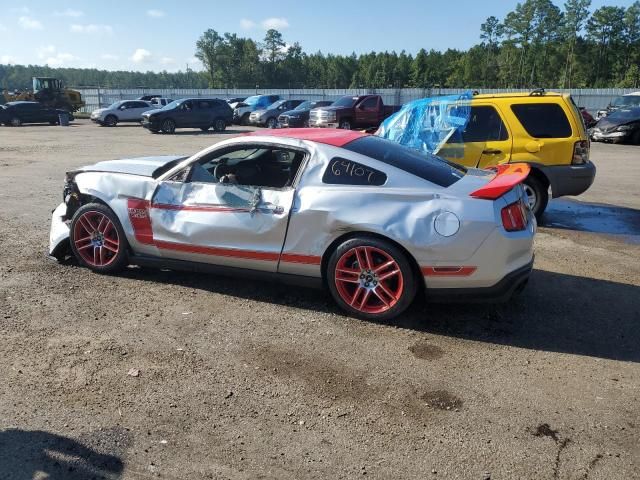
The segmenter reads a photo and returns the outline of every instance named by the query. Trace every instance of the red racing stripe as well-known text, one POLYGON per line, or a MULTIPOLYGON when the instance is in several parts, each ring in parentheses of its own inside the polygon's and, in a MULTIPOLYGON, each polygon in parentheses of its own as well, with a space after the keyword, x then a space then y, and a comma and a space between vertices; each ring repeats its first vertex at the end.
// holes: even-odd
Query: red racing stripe
POLYGON ((277 261, 280 256, 278 253, 267 252, 215 247, 193 245, 170 242, 155 240, 155 245, 160 249, 178 251, 187 253, 202 254, 207 255, 246 259, 268 261, 277 261))
POLYGON ((469 276, 473 274, 477 269, 477 267, 471 266, 423 266, 421 270, 424 276, 469 276))
POLYGON ((321 265, 321 257, 319 256, 298 254, 288 253, 283 253, 281 257, 281 261, 287 263, 295 263, 311 265, 321 265))
POLYGON ((129 218, 133 228, 135 237, 137 241, 143 244, 150 245, 154 245, 153 233, 149 213, 149 202, 142 199, 129 198, 127 204, 129 218))

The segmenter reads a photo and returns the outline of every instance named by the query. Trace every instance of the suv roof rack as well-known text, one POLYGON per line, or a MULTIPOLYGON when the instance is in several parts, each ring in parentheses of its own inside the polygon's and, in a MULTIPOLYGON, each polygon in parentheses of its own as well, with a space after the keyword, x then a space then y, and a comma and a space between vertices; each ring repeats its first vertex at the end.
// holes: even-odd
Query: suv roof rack
POLYGON ((534 90, 530 92, 530 96, 541 96, 545 95, 545 89, 543 88, 537 88, 539 89, 534 89, 534 90))

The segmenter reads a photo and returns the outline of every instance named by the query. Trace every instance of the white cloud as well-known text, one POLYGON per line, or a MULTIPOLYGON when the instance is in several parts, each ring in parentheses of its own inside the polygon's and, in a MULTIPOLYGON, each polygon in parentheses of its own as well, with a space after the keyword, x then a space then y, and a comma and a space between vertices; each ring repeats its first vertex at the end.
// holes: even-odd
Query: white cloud
POLYGON ((78 18, 84 16, 84 12, 77 10, 69 8, 63 11, 58 11, 54 12, 54 16, 61 17, 65 17, 78 18))
POLYGON ((243 17, 240 21, 240 25, 243 30, 250 30, 256 27, 256 23, 252 20, 244 18, 243 17))
POLYGON ((72 61, 77 60, 77 57, 69 53, 58 52, 53 56, 46 59, 45 64, 52 66, 61 66, 67 64, 72 61))
POLYGON ((110 35, 114 32, 112 26, 108 25, 88 24, 84 25, 78 24, 74 24, 70 26, 70 31, 75 33, 96 34, 106 34, 110 35))
POLYGON ((37 51, 37 57, 42 60, 44 64, 51 66, 61 66, 73 61, 78 60, 78 57, 66 52, 59 52, 54 45, 47 45, 40 47, 37 51))
POLYGON ((25 16, 21 16, 18 20, 18 24, 24 29, 29 30, 39 30, 43 29, 41 22, 37 20, 30 17, 25 16))
POLYGON ((101 55, 101 59, 109 61, 114 61, 119 59, 119 56, 112 54, 107 53, 101 55))
POLYGON ((279 30, 288 28, 289 24, 286 18, 280 17, 272 17, 266 19, 262 21, 262 25, 264 29, 274 29, 279 30))
POLYGON ((160 63, 163 65, 171 65, 176 63, 175 59, 174 59, 170 57, 163 57, 160 59, 160 63))
POLYGON ((2 24, 0 24, 0 32, 4 32, 8 31, 7 27, 6 27, 2 24))
POLYGON ((131 60, 135 63, 143 63, 147 61, 148 61, 151 56, 151 52, 147 50, 142 48, 137 48, 131 57, 131 60))
POLYGON ((39 59, 44 59, 52 55, 56 52, 56 47, 53 45, 49 45, 41 47, 37 50, 37 55, 39 59))
POLYGON ((154 18, 161 18, 165 16, 166 15, 164 11, 155 9, 149 9, 151 10, 147 10, 147 16, 154 18))
POLYGON ((28 7, 24 6, 20 7, 13 7, 9 9, 12 13, 16 13, 23 14, 25 15, 30 13, 30 11, 28 7))
POLYGON ((11 64, 15 63, 15 58, 9 55, 3 55, 1 56, 0 57, 0 64, 11 64))

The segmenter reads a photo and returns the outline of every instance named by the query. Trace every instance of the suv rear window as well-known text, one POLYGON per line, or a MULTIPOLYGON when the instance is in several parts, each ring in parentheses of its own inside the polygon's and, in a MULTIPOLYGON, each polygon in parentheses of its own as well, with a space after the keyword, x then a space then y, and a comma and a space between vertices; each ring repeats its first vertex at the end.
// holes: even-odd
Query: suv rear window
POLYGON ((376 136, 366 136, 346 144, 343 148, 372 158, 405 171, 442 187, 447 187, 455 183, 465 175, 466 169, 434 155, 415 150, 376 136))
POLYGON ((537 103, 535 104, 515 104, 511 106, 512 111, 530 136, 536 138, 566 138, 572 136, 572 131, 571 126, 563 110, 560 105, 553 103, 537 103))

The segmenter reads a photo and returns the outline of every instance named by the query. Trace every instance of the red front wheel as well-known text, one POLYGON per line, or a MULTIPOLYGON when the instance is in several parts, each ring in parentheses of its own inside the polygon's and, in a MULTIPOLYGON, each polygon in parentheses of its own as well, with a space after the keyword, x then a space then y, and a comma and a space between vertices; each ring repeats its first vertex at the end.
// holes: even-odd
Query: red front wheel
POLYGON ((398 248, 390 243, 374 237, 352 238, 341 244, 333 253, 328 263, 327 276, 329 288, 338 305, 351 314, 360 318, 381 320, 395 317, 404 311, 413 301, 416 291, 415 275, 405 254, 398 248))
POLYGON ((124 233, 116 216, 109 208, 101 204, 92 203, 83 206, 77 210, 72 219, 70 231, 70 239, 72 251, 80 263, 94 271, 102 273, 109 273, 123 268, 127 262, 127 243, 124 233))

